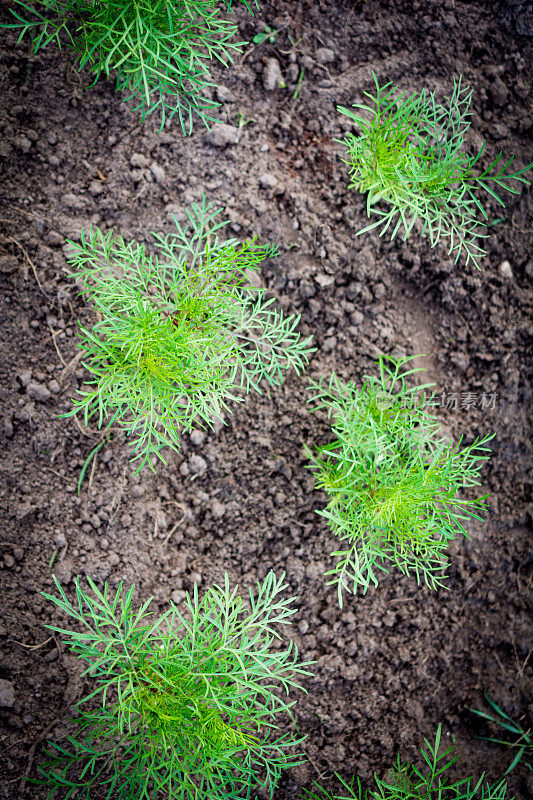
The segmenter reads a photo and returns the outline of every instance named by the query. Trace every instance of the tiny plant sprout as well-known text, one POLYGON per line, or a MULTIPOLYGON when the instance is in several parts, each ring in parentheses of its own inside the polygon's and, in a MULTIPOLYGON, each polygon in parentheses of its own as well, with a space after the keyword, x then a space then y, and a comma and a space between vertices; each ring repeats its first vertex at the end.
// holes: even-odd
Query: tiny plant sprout
POLYGON ((405 574, 413 574, 433 589, 443 585, 446 548, 458 533, 467 534, 464 524, 469 518, 481 519, 476 512, 483 507, 486 496, 475 499, 457 498, 459 489, 477 486, 480 467, 489 456, 490 449, 485 446, 492 436, 488 436, 462 448, 444 437, 437 419, 431 413, 434 395, 425 396, 430 384, 409 387, 407 378, 420 369, 408 368, 412 357, 396 359, 380 356, 378 377, 369 376, 362 387, 341 381, 337 376, 313 384, 314 396, 311 401, 333 419, 334 441, 318 449, 316 454, 307 450, 318 485, 330 495, 327 508, 319 513, 324 516, 340 540, 341 547, 331 555, 337 559, 335 567, 326 573, 330 583, 337 585, 339 602, 342 607, 344 590, 355 594, 358 588, 366 592, 371 584, 378 585, 377 569, 387 572, 386 564, 394 564, 405 574))
POLYGON ((403 761, 399 754, 396 763, 389 771, 385 778, 381 779, 374 775, 374 786, 364 793, 359 778, 354 778, 348 783, 338 775, 336 776, 342 787, 341 794, 327 790, 317 784, 317 791, 304 791, 299 800, 422 800, 494 800, 506 800, 507 786, 502 780, 493 786, 484 781, 484 774, 477 780, 472 777, 455 779, 448 772, 459 756, 454 755, 455 745, 443 746, 441 724, 437 730, 434 744, 425 739, 425 747, 421 748, 422 757, 420 766, 410 762, 403 761))
POLYGON ((392 240, 402 229, 405 240, 416 226, 428 237, 432 248, 440 241, 445 241, 456 263, 462 255, 466 262, 478 266, 485 253, 478 240, 488 236, 487 229, 491 224, 479 194, 482 189, 501 206, 506 205, 495 191, 499 188, 518 195, 520 191, 512 182, 529 184, 523 175, 532 165, 514 172, 507 172, 514 158, 504 161, 501 152, 487 168, 481 166, 484 144, 476 155, 468 155, 466 139, 470 124, 472 90, 463 84, 462 78, 454 79, 452 94, 442 104, 437 101, 434 92, 400 93, 390 83, 380 87, 375 74, 376 94, 365 93, 370 105, 355 104, 350 108, 339 106, 338 111, 360 126, 360 134, 348 133, 343 142, 347 149, 351 184, 358 192, 367 193, 367 214, 377 216, 376 220, 357 233, 361 234, 379 227, 379 236, 389 232, 392 240))
POLYGON ((174 605, 160 617, 149 611, 150 600, 135 609, 132 589, 111 591, 106 584, 101 592, 89 579, 90 592, 75 581, 75 601, 71 602, 56 579, 57 596, 43 595, 74 620, 78 630, 47 626, 66 640, 72 652, 86 663, 85 679, 93 684, 88 694, 77 704, 76 733, 65 742, 48 745, 37 782, 50 787, 50 796, 91 800, 104 797, 131 800, 217 800, 250 798, 262 789, 270 798, 283 769, 303 762, 295 750, 303 740, 278 731, 278 720, 295 702, 284 698, 308 675, 310 662, 299 662, 296 646, 279 647, 279 627, 290 623, 293 598, 284 599, 285 579, 270 573, 245 600, 226 578, 223 586, 210 587, 200 599, 196 585, 180 610, 174 605))
MULTIPOLYGON (((80 70, 86 66, 97 80, 104 74, 108 79, 112 72, 117 76, 117 91, 124 92, 126 100, 133 100, 143 119, 154 112, 160 115, 162 128, 166 119, 177 115, 184 132, 191 133, 195 116, 207 124, 213 120, 212 111, 218 104, 205 95, 212 85, 209 70, 210 62, 215 60, 227 66, 231 63, 232 53, 240 51, 243 43, 232 41, 238 30, 236 22, 222 18, 222 5, 231 10, 232 0, 136 0, 16 0, 12 13, 17 21, 3 26, 21 30, 19 40, 26 34, 33 36, 35 53, 53 41, 60 47, 64 43, 77 59, 80 70)), ((252 11, 253 1, 237 0, 252 11)))
POLYGON ((118 426, 130 433, 134 459, 144 466, 154 454, 164 461, 161 450, 167 446, 178 450, 180 432, 210 422, 228 408, 228 403, 253 390, 260 392, 260 381, 278 385, 287 369, 303 370, 311 351, 310 339, 302 340, 296 329, 299 317, 285 317, 264 294, 265 290, 252 284, 254 272, 264 259, 275 254, 273 248, 260 246, 254 241, 219 240, 217 233, 226 223, 217 221, 218 212, 204 201, 188 211, 188 225, 184 229, 177 221, 174 233, 165 237, 155 234, 157 255, 148 255, 143 244, 127 243, 115 234, 92 230, 77 244, 71 243, 70 260, 75 276, 99 316, 92 328, 81 328, 81 344, 85 352, 84 364, 93 377, 79 392, 70 415, 82 412, 86 422, 95 414, 98 426, 118 426))
POLYGON ((272 29, 269 25, 265 25, 264 30, 253 37, 252 42, 258 45, 268 40, 268 42, 272 44, 275 42, 279 29, 272 29))

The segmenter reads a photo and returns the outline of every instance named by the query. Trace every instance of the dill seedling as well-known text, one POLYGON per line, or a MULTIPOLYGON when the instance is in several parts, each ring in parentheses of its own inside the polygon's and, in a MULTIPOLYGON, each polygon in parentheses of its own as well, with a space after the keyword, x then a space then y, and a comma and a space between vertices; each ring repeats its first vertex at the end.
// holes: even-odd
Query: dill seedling
POLYGON ((378 585, 376 570, 387 571, 385 564, 389 562, 433 588, 443 585, 446 548, 459 532, 467 536, 463 523, 471 517, 478 518, 476 511, 482 507, 486 496, 473 500, 459 499, 455 496, 459 489, 478 485, 478 473, 490 450, 485 446, 492 436, 476 440, 465 448, 449 442, 441 432, 439 422, 430 412, 435 403, 425 392, 432 384, 409 388, 406 379, 420 369, 405 369, 412 357, 396 359, 380 356, 378 377, 367 376, 361 389, 336 377, 312 385, 316 393, 311 401, 334 419, 335 441, 319 448, 316 455, 307 450, 319 488, 325 489, 330 498, 326 510, 318 512, 326 518, 343 545, 331 555, 337 559, 336 567, 326 573, 330 584, 336 584, 341 607, 343 590, 355 593, 359 586, 365 593, 371 584, 378 585))
POLYGON ((137 610, 133 606, 133 588, 124 592, 121 584, 114 595, 106 585, 102 592, 89 580, 91 593, 87 593, 76 580, 74 602, 70 601, 56 579, 59 597, 43 594, 79 625, 79 632, 47 625, 66 639, 72 652, 88 664, 84 675, 96 685, 77 705, 77 735, 69 737, 66 744, 49 744, 38 782, 50 787, 50 798, 60 789, 62 798, 121 798, 125 800, 228 800, 241 797, 252 798, 252 789, 265 789, 271 797, 282 770, 302 761, 291 749, 302 742, 290 734, 277 735, 277 719, 295 703, 277 695, 299 688, 298 678, 311 674, 306 669, 310 662, 298 662, 297 648, 291 642, 287 649, 273 649, 274 641, 281 639, 277 626, 288 624, 295 611, 291 600, 280 597, 287 584, 271 572, 245 602, 226 577, 224 586, 211 586, 200 600, 197 588, 185 598, 183 613, 173 605, 158 619, 149 610, 150 599, 137 610), (84 710, 89 700, 92 710, 84 710))
POLYGON ((503 163, 501 152, 485 170, 479 164, 485 145, 473 157, 465 150, 465 137, 470 126, 472 90, 464 86, 461 77, 454 81, 452 95, 442 104, 436 101, 434 93, 424 91, 408 96, 390 84, 380 87, 375 74, 376 94, 365 93, 372 105, 353 104, 355 111, 339 106, 337 110, 361 126, 362 133, 357 136, 349 133, 343 141, 348 151, 351 185, 360 192, 367 192, 367 213, 377 215, 379 219, 357 232, 361 234, 380 227, 379 236, 389 231, 392 240, 402 228, 405 240, 419 221, 422 233, 428 235, 432 248, 441 240, 446 240, 456 263, 463 254, 468 265, 472 261, 476 266, 485 253, 478 240, 488 236, 486 228, 487 213, 478 195, 482 189, 504 207, 504 202, 496 193, 497 187, 518 195, 520 190, 508 184, 515 180, 530 185, 523 175, 531 166, 506 174, 514 158, 503 163), (381 200, 389 208, 385 211, 375 205, 381 200))
POLYGON ((259 391, 261 379, 278 386, 286 369, 303 370, 311 351, 309 339, 301 340, 296 328, 299 316, 284 317, 264 295, 264 290, 250 285, 250 275, 266 257, 276 254, 271 247, 261 247, 251 240, 240 243, 233 239, 220 242, 216 232, 227 223, 216 221, 219 213, 203 200, 188 213, 189 224, 184 228, 175 220, 176 232, 165 237, 155 234, 158 256, 149 256, 141 243, 127 243, 115 234, 91 230, 78 245, 71 243, 70 261, 76 278, 101 318, 92 329, 81 328, 81 343, 86 353, 84 364, 94 379, 79 391, 70 415, 83 412, 86 422, 96 413, 100 428, 108 418, 108 426, 119 425, 131 435, 134 460, 140 460, 140 470, 154 454, 164 461, 161 451, 166 445, 178 450, 180 433, 202 423, 208 424, 228 408, 227 401, 242 399, 242 392, 259 391))
MULTIPOLYGON (((243 43, 231 41, 238 30, 236 23, 222 18, 219 0, 29 0, 15 0, 17 8, 11 10, 17 21, 3 27, 20 28, 19 42, 27 33, 34 37, 34 53, 54 40, 60 48, 63 41, 76 57, 81 71, 86 66, 94 76, 94 83, 103 75, 108 78, 113 70, 117 74, 116 88, 137 104, 135 110, 141 110, 142 119, 156 111, 161 115, 161 128, 167 119, 177 114, 184 133, 191 133, 195 115, 207 125, 213 120, 212 112, 219 104, 206 95, 211 85, 208 63, 215 60, 227 66, 231 63, 231 55, 242 48, 243 43)), ((251 11, 252 0, 239 0, 251 11)), ((224 5, 230 10, 232 1, 225 0, 224 5)))
POLYGON ((477 781, 472 777, 463 778, 456 781, 449 779, 445 772, 456 762, 458 757, 453 755, 455 744, 445 749, 441 749, 441 726, 439 724, 434 744, 424 740, 427 749, 421 748, 424 767, 420 768, 411 763, 402 761, 400 757, 385 779, 380 779, 374 774, 375 787, 363 792, 359 778, 353 778, 349 784, 336 774, 346 793, 334 794, 317 785, 318 791, 308 792, 301 796, 301 800, 421 800, 497 800, 505 800, 507 787, 504 781, 492 786, 483 782, 484 775, 477 781))
POLYGON ((516 751, 504 775, 508 775, 518 764, 523 763, 529 772, 533 774, 533 738, 532 729, 530 725, 526 729, 517 721, 512 718, 499 706, 495 703, 485 690, 484 696, 487 703, 495 713, 495 715, 483 710, 469 708, 468 710, 479 717, 501 728, 516 737, 514 741, 492 737, 479 737, 487 741, 503 745, 511 749, 515 748, 516 751))

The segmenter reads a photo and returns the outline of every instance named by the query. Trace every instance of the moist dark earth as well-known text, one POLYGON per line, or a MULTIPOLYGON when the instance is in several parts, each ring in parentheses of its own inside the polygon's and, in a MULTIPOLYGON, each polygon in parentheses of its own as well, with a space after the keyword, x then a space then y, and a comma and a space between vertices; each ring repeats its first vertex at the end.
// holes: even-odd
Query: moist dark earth
MULTIPOLYGON (((11 31, 1 31, 1 355, 1 628, 0 768, 4 779, 1 797, 47 797, 44 789, 25 785, 24 776, 35 776, 44 740, 60 741, 68 733, 73 704, 89 691, 80 664, 42 625, 63 620, 40 594, 51 589, 53 572, 70 593, 75 577, 135 585, 138 602, 154 596, 155 609, 163 611, 197 582, 202 589, 228 576, 245 591, 270 570, 285 571, 298 610, 290 634, 305 659, 315 659, 314 675, 281 728, 306 735, 307 763, 284 773, 275 800, 291 800, 316 780, 335 789, 334 772, 369 783, 374 771, 383 776, 398 754, 417 761, 423 738, 433 739, 439 721, 447 741, 455 737, 461 761, 453 773, 499 779, 512 759, 511 750, 478 739, 494 732, 473 717, 466 707, 482 707, 484 690, 526 728, 531 722, 532 631, 527 607, 531 589, 528 491, 530 482, 528 351, 533 264, 528 253, 531 229, 526 188, 506 198, 506 209, 488 202, 489 235, 481 270, 452 264, 446 252, 413 234, 407 242, 354 234, 366 224, 365 199, 349 187, 341 139, 346 131, 335 105, 359 102, 372 86, 372 73, 411 92, 425 87, 441 96, 450 91, 453 75, 461 74, 473 88, 472 147, 486 140, 486 166, 502 150, 522 167, 531 161, 530 44, 532 21, 526 2, 405 2, 281 2, 263 2, 253 18, 241 7, 238 14, 241 38, 249 40, 267 24, 280 30, 274 42, 245 47, 231 69, 214 68, 220 121, 240 129, 238 142, 220 143, 199 126, 187 139, 174 121, 158 133, 158 119, 141 120, 105 80, 93 86, 66 49, 48 48, 37 55, 11 31), (134 475, 126 440, 119 433, 107 439, 87 471, 79 497, 75 488, 88 454, 101 441, 102 432, 62 416, 86 376, 75 340, 78 323, 94 319, 69 277, 64 245, 91 224, 152 246, 151 232, 171 233, 173 220, 204 193, 230 220, 229 234, 279 245, 280 255, 263 265, 262 283, 286 312, 301 314, 301 334, 312 335, 317 349, 305 374, 235 405, 216 430, 184 437, 181 452, 169 455, 168 464, 134 475), (491 492, 484 521, 469 525, 469 536, 452 543, 448 587, 435 592, 393 571, 364 596, 348 596, 342 609, 324 577, 336 539, 318 513, 327 497, 315 489, 303 446, 327 443, 332 433, 325 416, 310 408, 308 380, 336 373, 355 382, 374 372, 377 354, 418 355, 442 399, 437 413, 447 433, 466 442, 494 432, 492 459, 483 469, 481 492, 491 492), (277 71, 275 58, 286 86, 268 84, 277 71)), ((533 788, 523 763, 509 775, 510 796, 525 797, 533 788)), ((7 22, 9 2, 2 4, 1 19, 7 22)))

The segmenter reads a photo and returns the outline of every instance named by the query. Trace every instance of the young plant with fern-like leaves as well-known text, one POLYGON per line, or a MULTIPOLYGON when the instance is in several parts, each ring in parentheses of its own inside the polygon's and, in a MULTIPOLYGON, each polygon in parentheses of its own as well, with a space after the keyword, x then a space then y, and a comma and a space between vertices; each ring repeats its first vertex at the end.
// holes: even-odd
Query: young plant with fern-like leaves
POLYGON ((335 567, 326 573, 330 583, 337 585, 339 602, 342 607, 344 590, 355 593, 359 587, 365 593, 371 584, 378 585, 377 569, 387 572, 386 564, 395 564, 404 574, 413 574, 432 588, 443 585, 446 548, 458 533, 467 534, 464 523, 470 518, 480 519, 476 512, 481 509, 486 496, 475 499, 458 499, 457 490, 478 485, 479 468, 491 452, 485 445, 493 436, 477 439, 467 447, 451 443, 441 431, 438 420, 432 415, 433 395, 425 396, 430 384, 409 387, 407 377, 421 370, 406 368, 413 357, 396 359, 380 356, 378 377, 367 376, 363 387, 341 381, 336 375, 312 385, 316 394, 311 400, 318 409, 325 409, 333 421, 334 441, 318 449, 317 453, 307 450, 319 488, 325 489, 330 498, 326 509, 321 511, 343 546, 332 554, 337 560, 335 567))
MULTIPOLYGON (((212 112, 219 104, 209 98, 206 91, 212 86, 208 65, 215 60, 227 66, 231 63, 233 53, 241 50, 243 43, 232 41, 238 29, 235 22, 222 18, 222 4, 230 10, 233 0, 146 0, 15 0, 16 8, 11 10, 17 22, 4 25, 20 30, 19 42, 26 34, 33 36, 34 53, 54 41, 60 48, 63 41, 78 61, 80 70, 87 67, 94 76, 94 83, 103 75, 108 79, 113 71, 117 77, 117 91, 124 92, 126 101, 133 99, 143 118, 157 111, 161 118, 161 128, 167 119, 177 115, 184 132, 191 133, 195 116, 207 124, 213 120, 212 112)), ((238 0, 250 10, 256 0, 238 0)))
POLYGON ((351 184, 358 192, 367 193, 367 214, 379 217, 357 233, 361 234, 379 228, 379 236, 389 232, 392 240, 401 230, 405 240, 416 226, 428 237, 432 248, 441 240, 447 243, 449 252, 457 262, 461 256, 479 267, 479 261, 486 254, 478 241, 488 236, 486 225, 488 217, 479 193, 483 190, 503 207, 505 202, 497 195, 498 188, 518 195, 520 190, 512 182, 529 184, 523 175, 532 165, 511 173, 507 171, 514 158, 504 161, 501 152, 487 168, 481 166, 484 144, 476 155, 471 156, 467 151, 466 139, 470 125, 472 90, 463 84, 462 78, 454 80, 452 94, 442 103, 438 102, 434 92, 424 91, 408 95, 390 84, 380 87, 375 74, 376 94, 365 93, 371 105, 354 104, 352 109, 339 106, 338 111, 360 126, 360 135, 347 134, 343 142, 347 149, 351 184))
POLYGON ((308 672, 309 663, 299 662, 297 648, 291 643, 287 648, 273 649, 274 641, 281 639, 278 627, 288 624, 295 611, 291 604, 294 598, 284 599, 284 574, 277 578, 271 571, 245 601, 228 583, 209 588, 200 600, 196 585, 180 610, 174 605, 160 617, 149 611, 150 600, 135 609, 132 590, 112 592, 106 584, 102 592, 89 580, 90 593, 75 582, 75 602, 70 601, 56 579, 59 596, 44 595, 77 623, 79 631, 47 626, 67 640, 70 650, 89 665, 84 674, 95 686, 78 704, 77 735, 69 736, 66 743, 48 744, 47 759, 40 765, 38 782, 51 788, 49 797, 154 800, 231 800, 251 795, 262 788, 271 796, 282 770, 302 761, 293 749, 302 742, 289 733, 279 735, 277 721, 294 703, 284 698, 308 672))
POLYGON ((296 329, 299 318, 293 315, 285 318, 264 295, 265 290, 252 285, 253 273, 264 259, 275 254, 274 248, 258 246, 254 241, 219 240, 217 233, 226 223, 217 221, 218 212, 205 202, 192 206, 185 229, 175 219, 176 231, 167 237, 156 235, 158 255, 148 255, 143 245, 125 242, 120 236, 95 230, 82 237, 81 244, 71 244, 70 259, 75 277, 100 316, 93 328, 81 328, 81 343, 86 353, 85 364, 94 379, 80 391, 70 414, 83 413, 86 423, 96 413, 99 427, 117 425, 125 429, 132 438, 133 460, 140 460, 139 470, 154 454, 164 461, 161 451, 166 445, 178 450, 181 431, 210 422, 228 408, 228 403, 253 390, 260 392, 260 381, 278 385, 287 369, 303 370, 311 351, 310 339, 302 340, 296 329))
POLYGON ((455 744, 443 749, 441 745, 441 726, 439 724, 434 744, 424 739, 426 748, 421 748, 423 767, 403 761, 399 755, 397 761, 384 780, 374 776, 375 786, 364 792, 359 778, 353 778, 349 784, 337 775, 337 777, 343 788, 341 795, 318 786, 316 791, 305 791, 300 800, 505 800, 507 791, 505 781, 491 786, 484 781, 484 774, 477 781, 472 777, 454 780, 446 774, 458 757, 453 755, 455 744))

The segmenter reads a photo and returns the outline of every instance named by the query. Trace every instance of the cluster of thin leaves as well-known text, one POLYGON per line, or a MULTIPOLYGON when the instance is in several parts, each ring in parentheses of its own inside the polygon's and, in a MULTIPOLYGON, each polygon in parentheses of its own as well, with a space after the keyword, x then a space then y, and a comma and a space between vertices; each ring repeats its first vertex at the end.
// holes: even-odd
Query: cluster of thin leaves
POLYGON ((479 519, 476 513, 486 498, 457 500, 456 494, 459 489, 478 485, 479 468, 490 452, 484 445, 493 437, 478 439, 462 450, 443 436, 438 422, 430 411, 436 403, 425 392, 432 384, 408 387, 406 379, 420 369, 405 369, 412 357, 396 359, 380 356, 378 377, 367 376, 362 388, 342 382, 334 373, 330 380, 312 384, 316 392, 311 401, 334 419, 335 441, 318 449, 317 455, 308 450, 319 488, 324 488, 330 496, 327 508, 321 512, 342 542, 342 548, 331 554, 338 559, 334 568, 326 573, 331 584, 336 584, 341 607, 343 590, 355 593, 359 586, 365 593, 371 584, 378 584, 376 569, 386 571, 385 562, 391 562, 406 574, 414 573, 419 583, 422 579, 433 589, 443 584, 447 544, 460 532, 467 536, 463 523, 471 517, 479 519))
POLYGON ((420 768, 409 762, 403 762, 399 756, 395 765, 385 780, 374 777, 376 787, 363 792, 360 780, 355 778, 348 784, 340 776, 336 776, 347 793, 340 795, 319 787, 317 792, 306 792, 302 800, 417 800, 486 800, 505 800, 507 787, 503 781, 493 786, 483 783, 484 775, 477 781, 471 777, 460 779, 456 781, 450 780, 446 774, 458 757, 450 757, 454 750, 454 745, 439 752, 441 744, 441 728, 439 724, 434 745, 424 739, 427 750, 421 747, 424 767, 420 768))
MULTIPOLYGON (((77 57, 80 70, 86 66, 98 80, 103 73, 108 78, 113 70, 117 75, 117 90, 124 92, 127 100, 134 99, 143 117, 157 111, 161 116, 161 128, 167 119, 177 114, 184 132, 191 132, 195 115, 207 125, 213 119, 212 111, 218 104, 206 95, 210 85, 209 63, 215 60, 228 67, 233 52, 241 50, 243 43, 232 41, 237 31, 237 23, 223 18, 218 0, 29 0, 15 0, 19 9, 11 9, 18 22, 7 26, 21 29, 19 40, 27 33, 33 36, 35 52, 54 41, 61 47, 62 40, 77 57)), ((239 0, 251 11, 252 0, 239 0)), ((226 8, 231 9, 232 0, 223 0, 226 8)))
POLYGON ((150 600, 135 611, 132 598, 134 589, 124 592, 121 584, 113 597, 106 584, 102 592, 89 580, 91 593, 86 592, 76 580, 76 600, 72 604, 56 579, 59 597, 44 594, 79 625, 79 632, 48 625, 67 640, 71 650, 89 665, 84 673, 94 681, 97 687, 78 703, 77 736, 69 737, 67 742, 49 744, 38 782, 50 787, 49 797, 82 798, 98 797, 149 800, 165 796, 172 800, 233 800, 239 797, 251 798, 253 787, 272 793, 282 770, 302 761, 292 748, 302 742, 288 734, 278 736, 276 719, 294 704, 277 695, 299 687, 298 678, 310 674, 306 668, 310 662, 298 662, 297 647, 273 650, 279 625, 289 624, 293 613, 292 600, 280 597, 287 585, 271 572, 246 601, 228 584, 209 588, 201 600, 196 589, 185 597, 183 613, 173 605, 163 616, 155 618, 148 609, 150 600), (91 710, 83 710, 89 700, 91 710))
POLYGON ((95 412, 100 428, 108 418, 108 427, 115 423, 128 431, 133 441, 133 460, 140 460, 140 468, 155 454, 164 461, 161 451, 166 445, 178 450, 180 433, 202 423, 209 423, 228 409, 227 401, 242 399, 242 392, 259 391, 262 378, 272 385, 280 384, 285 369, 303 370, 311 351, 310 339, 302 340, 296 329, 299 317, 284 317, 264 295, 264 290, 251 285, 251 276, 265 258, 275 253, 270 247, 260 247, 252 239, 241 244, 232 239, 221 243, 216 232, 227 223, 216 222, 219 213, 203 200, 188 213, 189 224, 184 228, 175 220, 176 232, 166 237, 156 235, 158 257, 148 255, 143 245, 126 242, 113 234, 93 230, 77 244, 71 244, 70 260, 76 277, 101 317, 92 329, 81 328, 82 345, 87 354, 84 364, 95 379, 79 391, 70 415, 83 411, 86 423, 95 412))
POLYGON ((479 164, 485 145, 473 157, 467 153, 465 140, 470 124, 472 89, 464 86, 461 77, 454 81, 452 95, 442 104, 437 101, 434 93, 424 91, 408 96, 389 83, 380 88, 375 74, 376 94, 365 93, 373 105, 353 104, 354 110, 339 106, 338 110, 360 126, 362 133, 356 136, 350 133, 345 137, 352 186, 362 193, 367 192, 367 213, 377 215, 379 219, 357 232, 361 234, 378 227, 381 236, 388 231, 393 239, 403 227, 405 240, 418 222, 422 233, 428 236, 432 247, 445 239, 456 262, 463 254, 467 264, 473 262, 476 266, 485 253, 478 240, 488 235, 486 227, 487 213, 477 193, 483 189, 503 207, 505 202, 495 193, 498 187, 516 195, 520 190, 508 184, 514 180, 528 184, 523 175, 532 165, 506 175, 513 158, 503 163, 501 152, 488 168, 482 169, 479 164), (382 200, 389 208, 385 211, 375 204, 382 200))
POLYGON ((533 774, 533 735, 531 725, 526 729, 517 721, 512 718, 499 706, 495 703, 485 690, 485 700, 495 714, 483 710, 468 708, 473 714, 515 736, 514 741, 492 737, 480 737, 487 741, 505 746, 515 751, 514 755, 504 774, 509 774, 518 764, 523 763, 529 772, 533 774))

